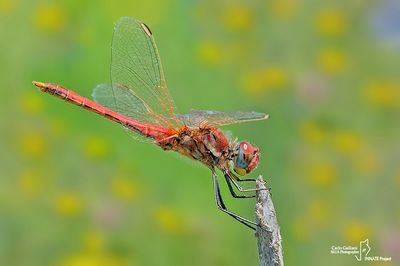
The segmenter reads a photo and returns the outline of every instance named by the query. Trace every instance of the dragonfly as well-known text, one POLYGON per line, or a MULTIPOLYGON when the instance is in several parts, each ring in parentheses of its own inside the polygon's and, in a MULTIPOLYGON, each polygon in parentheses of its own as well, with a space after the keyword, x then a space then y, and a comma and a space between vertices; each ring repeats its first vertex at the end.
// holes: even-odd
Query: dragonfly
POLYGON ((110 71, 111 79, 111 84, 99 84, 94 89, 92 95, 94 101, 84 97, 73 91, 56 84, 33 81, 34 85, 44 92, 100 115, 121 125, 129 132, 157 145, 166 151, 174 151, 194 160, 199 161, 211 170, 213 183, 214 193, 217 208, 250 228, 254 229, 257 224, 227 209, 222 197, 216 171, 219 170, 223 173, 231 195, 236 198, 251 198, 255 195, 235 193, 234 187, 241 192, 253 192, 258 189, 245 189, 238 182, 255 181, 255 179, 246 179, 240 178, 256 168, 259 162, 260 154, 259 149, 247 141, 238 142, 229 138, 219 127, 243 122, 267 119, 268 115, 256 112, 229 112, 205 110, 193 110, 187 114, 179 114, 167 87, 161 62, 152 32, 143 22, 131 17, 121 17, 115 25, 112 41, 112 55, 110 71))

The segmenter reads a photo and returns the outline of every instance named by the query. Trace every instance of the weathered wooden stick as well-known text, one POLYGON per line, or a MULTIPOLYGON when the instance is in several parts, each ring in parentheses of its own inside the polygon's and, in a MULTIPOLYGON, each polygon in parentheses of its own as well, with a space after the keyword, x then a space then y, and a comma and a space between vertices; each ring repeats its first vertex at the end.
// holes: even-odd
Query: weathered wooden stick
POLYGON ((274 207, 269 189, 266 188, 265 182, 261 176, 259 176, 256 183, 257 189, 263 189, 256 192, 256 220, 258 224, 256 232, 256 236, 258 240, 258 246, 260 266, 283 266, 283 252, 281 242, 280 228, 278 224, 274 207))

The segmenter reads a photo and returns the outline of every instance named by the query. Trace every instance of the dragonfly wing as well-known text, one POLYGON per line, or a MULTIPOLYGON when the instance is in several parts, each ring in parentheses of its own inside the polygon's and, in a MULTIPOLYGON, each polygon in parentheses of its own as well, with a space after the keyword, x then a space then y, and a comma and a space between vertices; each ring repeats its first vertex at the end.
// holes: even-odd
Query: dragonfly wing
MULTIPOLYGON (((131 93, 126 89, 122 87, 117 86, 113 86, 110 84, 98 84, 93 90, 92 97, 96 103, 103 105, 103 106, 128 117, 134 118, 141 121, 146 119, 149 117, 145 114, 148 112, 147 106, 138 98, 131 93)), ((135 139, 144 142, 153 142, 153 140, 140 135, 128 128, 124 127, 127 133, 135 139)))
POLYGON ((168 91, 158 51, 152 34, 149 28, 142 22, 133 18, 127 17, 123 17, 117 23, 114 32, 112 44, 111 80, 113 93, 112 93, 115 103, 115 107, 120 101, 119 97, 123 97, 123 102, 134 100, 128 107, 141 101, 143 114, 139 116, 137 111, 123 110, 126 107, 119 107, 121 114, 129 114, 129 117, 146 123, 160 125, 158 126, 173 127, 178 126, 178 122, 173 101, 168 91), (120 94, 121 87, 126 91, 120 94), (131 96, 127 97, 128 93, 131 96))
POLYGON ((215 126, 221 126, 245 122, 261 120, 267 119, 269 117, 267 114, 255 112, 225 112, 221 111, 201 110, 192 110, 189 114, 178 115, 179 119, 187 125, 194 126, 198 126, 204 123, 209 124, 215 126))
POLYGON ((148 108, 144 102, 131 93, 127 88, 121 87, 117 85, 112 86, 111 84, 99 84, 93 89, 92 96, 94 101, 114 111, 124 115, 131 118, 135 118, 139 120, 146 119, 147 115, 145 114, 149 112, 148 108))

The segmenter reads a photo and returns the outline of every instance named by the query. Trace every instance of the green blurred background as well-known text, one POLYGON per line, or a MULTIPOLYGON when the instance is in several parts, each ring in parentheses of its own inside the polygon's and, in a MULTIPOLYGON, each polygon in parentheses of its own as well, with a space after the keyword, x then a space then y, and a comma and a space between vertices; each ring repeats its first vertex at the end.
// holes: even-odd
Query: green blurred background
MULTIPOLYGON (((57 83, 88 97, 96 84, 109 82, 110 47, 114 23, 122 16, 132 16, 142 20, 151 27, 159 49, 169 88, 181 113, 196 109, 236 110, 265 112, 271 115, 271 120, 229 126, 224 129, 259 146, 262 153, 260 165, 252 175, 263 174, 271 187, 283 238, 284 256, 287 265, 353 265, 357 263, 353 256, 330 254, 331 246, 358 245, 361 240, 369 238, 372 256, 392 256, 392 262, 369 262, 368 265, 399 265, 400 255, 400 141, 400 4, 394 0, 370 1, 317 1, 281 0, 259 1, 187 1, 183 0, 151 1, 46 1, 0 0, 0 108, 1 112, 0 173, 0 265, 51 265, 72 266, 101 265, 258 265, 256 243, 253 232, 217 210, 214 203, 210 171, 201 165, 148 144, 134 141, 116 124, 42 93, 31 84, 32 80, 57 83)), ((223 192, 229 209, 253 220, 254 201, 232 199, 223 184, 223 192)))

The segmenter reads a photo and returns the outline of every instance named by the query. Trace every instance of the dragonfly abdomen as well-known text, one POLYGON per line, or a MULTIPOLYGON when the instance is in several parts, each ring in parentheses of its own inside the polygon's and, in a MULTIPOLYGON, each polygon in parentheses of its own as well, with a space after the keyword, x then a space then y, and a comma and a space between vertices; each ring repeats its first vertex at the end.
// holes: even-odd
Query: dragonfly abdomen
POLYGON ((90 111, 98 114, 108 119, 118 123, 129 129, 134 131, 146 137, 155 139, 159 139, 167 137, 170 133, 170 129, 153 125, 145 124, 115 112, 105 107, 86 98, 71 90, 66 89, 59 85, 48 83, 36 82, 32 83, 37 86, 42 91, 49 94, 90 111))

